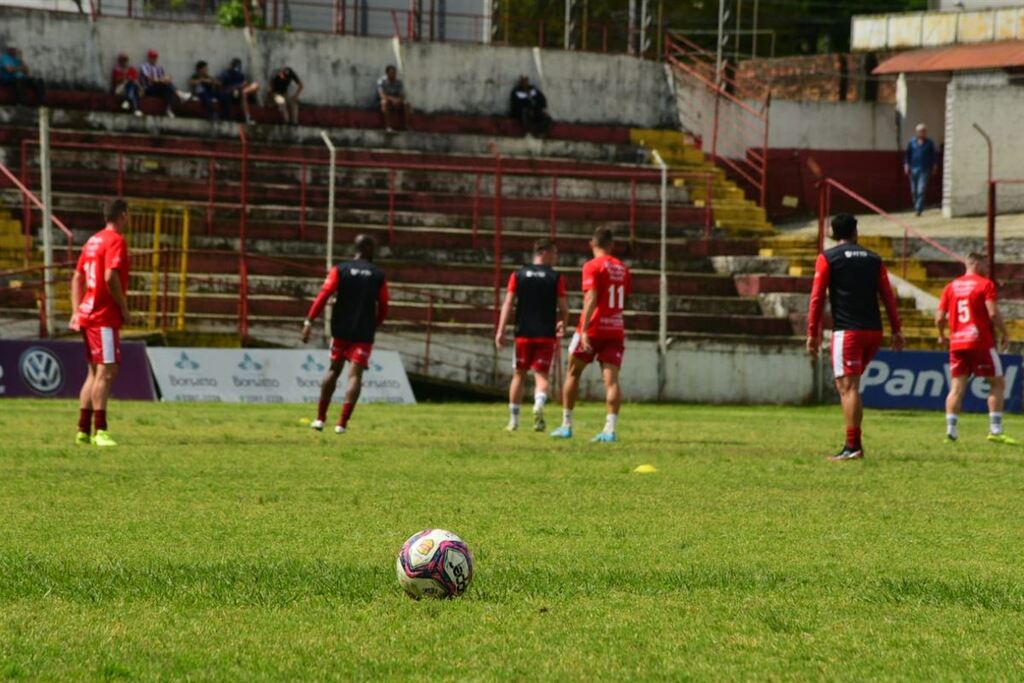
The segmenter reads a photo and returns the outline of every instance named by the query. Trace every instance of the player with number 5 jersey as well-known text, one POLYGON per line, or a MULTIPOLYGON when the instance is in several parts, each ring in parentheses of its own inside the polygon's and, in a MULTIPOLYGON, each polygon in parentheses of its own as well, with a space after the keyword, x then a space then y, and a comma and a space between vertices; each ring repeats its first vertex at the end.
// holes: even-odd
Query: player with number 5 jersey
POLYGON ((988 402, 990 422, 989 441, 1017 445, 1017 441, 1004 434, 1002 421, 1005 395, 1005 381, 998 351, 1006 349, 1008 342, 1007 329, 998 309, 995 283, 987 277, 987 264, 983 254, 970 253, 966 262, 966 274, 952 281, 944 288, 935 319, 940 344, 949 344, 951 385, 946 404, 947 442, 955 442, 958 438, 958 417, 971 376, 988 378, 989 390, 988 402), (992 332, 999 334, 998 348, 992 332), (949 329, 948 340, 946 333, 947 324, 949 329))
POLYGON ((628 267, 612 255, 614 239, 611 229, 599 228, 589 243, 594 257, 584 265, 582 275, 584 303, 579 324, 569 348, 570 357, 567 375, 563 391, 563 425, 551 434, 557 438, 571 438, 573 411, 577 399, 580 377, 587 366, 595 360, 600 363, 606 391, 607 414, 604 429, 591 440, 597 442, 613 442, 617 440, 616 431, 621 400, 619 373, 623 358, 625 333, 624 308, 631 289, 631 277, 628 267))

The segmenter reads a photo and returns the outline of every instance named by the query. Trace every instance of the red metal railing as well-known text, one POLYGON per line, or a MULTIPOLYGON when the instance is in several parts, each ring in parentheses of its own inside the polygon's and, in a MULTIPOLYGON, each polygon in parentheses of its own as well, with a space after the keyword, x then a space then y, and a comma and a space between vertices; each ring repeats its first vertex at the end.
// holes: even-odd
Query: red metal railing
POLYGON ((819 202, 817 248, 819 253, 824 249, 824 243, 826 232, 826 226, 831 210, 832 190, 836 190, 897 226, 903 230, 903 244, 901 262, 901 273, 903 278, 907 279, 907 274, 909 255, 909 242, 910 236, 921 240, 938 251, 954 260, 964 262, 961 256, 882 209, 875 204, 836 180, 829 178, 824 178, 819 181, 819 202))
MULTIPOLYGON (((206 211, 207 234, 212 235, 220 211, 238 211, 238 253, 240 283, 239 332, 244 338, 248 333, 248 216, 254 210, 297 211, 298 239, 309 238, 308 217, 311 210, 324 210, 323 188, 316 180, 323 182, 330 162, 325 152, 304 147, 296 153, 270 154, 254 150, 240 128, 240 151, 181 149, 172 143, 164 147, 124 144, 118 140, 79 142, 54 135, 51 144, 56 171, 62 152, 111 153, 110 173, 96 167, 88 174, 55 174, 55 192, 129 195, 142 176, 129 177, 128 158, 158 166, 158 159, 198 161, 189 173, 205 168, 205 177, 193 182, 170 182, 162 199, 200 206, 206 211), (261 185, 260 203, 252 205, 248 196, 253 168, 280 176, 261 185), (278 198, 270 196, 268 188, 285 173, 287 184, 278 198), (287 175, 290 167, 297 177, 287 175), (296 179, 300 191, 293 190, 296 179)), ((396 229, 399 201, 413 211, 431 210, 416 207, 417 192, 400 188, 398 177, 432 176, 442 173, 471 177, 473 192, 445 194, 441 205, 434 190, 428 192, 429 205, 439 204, 438 212, 468 216, 472 226, 472 244, 476 249, 484 215, 492 215, 495 308, 500 304, 504 243, 504 219, 511 215, 546 217, 549 233, 557 239, 559 222, 569 209, 582 204, 560 197, 561 179, 580 179, 629 184, 628 217, 631 243, 638 239, 638 223, 642 220, 653 223, 660 214, 660 204, 654 196, 660 183, 660 169, 646 168, 546 170, 520 166, 510 168, 495 150, 494 162, 424 163, 398 158, 338 159, 338 174, 359 172, 370 179, 383 175, 387 190, 367 190, 350 181, 340 191, 339 211, 386 199, 388 241, 392 247, 400 240, 396 229), (538 213, 516 213, 527 209, 509 208, 504 187, 508 178, 550 178, 548 197, 512 197, 513 201, 535 202, 538 213), (648 199, 640 200, 639 187, 644 186, 648 199), (489 179, 490 193, 484 193, 484 178, 489 179)), ((710 236, 714 222, 713 175, 704 173, 670 173, 670 188, 678 179, 692 187, 703 187, 706 194, 703 206, 673 202, 671 210, 686 209, 703 224, 705 238, 710 236)), ((35 139, 22 140, 23 184, 32 179, 27 162, 35 139)), ((607 206, 607 211, 624 211, 623 201, 586 200, 587 205, 607 206)))
MULTIPOLYGON (((19 190, 23 198, 23 224, 24 246, 24 259, 25 265, 29 264, 31 249, 31 211, 30 206, 34 206, 42 212, 44 205, 32 191, 5 165, 0 162, 0 173, 19 190)), ((67 251, 70 255, 73 248, 73 234, 61 220, 51 214, 52 222, 64 235, 66 239, 67 251)))
POLYGON ((718 74, 716 55, 677 33, 667 33, 665 44, 665 59, 685 85, 677 91, 685 101, 679 108, 684 120, 684 127, 702 138, 704 149, 708 151, 711 160, 725 168, 754 193, 760 206, 765 207, 767 195, 769 117, 771 98, 770 89, 756 81, 740 82, 725 73, 718 74))

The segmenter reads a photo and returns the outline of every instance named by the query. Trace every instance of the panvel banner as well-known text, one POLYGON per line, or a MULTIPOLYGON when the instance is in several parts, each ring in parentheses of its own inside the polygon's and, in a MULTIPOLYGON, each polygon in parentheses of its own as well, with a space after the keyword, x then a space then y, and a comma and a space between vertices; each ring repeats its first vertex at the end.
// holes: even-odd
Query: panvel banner
MULTIPOLYGON (((71 398, 77 398, 88 371, 83 341, 17 340, 0 340, 0 397, 71 398)), ((121 341, 121 366, 113 387, 113 398, 125 400, 154 400, 156 396, 144 343, 121 341)))
MULTIPOLYGON (((945 352, 881 351, 870 364, 861 379, 861 389, 864 405, 876 408, 944 410, 945 398, 950 388, 949 354, 945 352)), ((1021 366, 1023 358, 1019 355, 1000 355, 1006 382, 1005 412, 1022 412, 1021 366)), ((965 412, 987 412, 988 385, 984 378, 972 378, 962 407, 965 412)))
MULTIPOLYGON (((147 350, 163 401, 197 401, 251 403, 316 403, 319 399, 320 383, 329 365, 328 350, 246 349, 221 349, 154 347, 147 350)), ((399 354, 393 351, 374 350, 368 368, 364 373, 360 403, 390 403, 413 404, 415 399, 399 354)), ((347 381, 348 363, 338 383, 334 400, 342 401, 347 381)))

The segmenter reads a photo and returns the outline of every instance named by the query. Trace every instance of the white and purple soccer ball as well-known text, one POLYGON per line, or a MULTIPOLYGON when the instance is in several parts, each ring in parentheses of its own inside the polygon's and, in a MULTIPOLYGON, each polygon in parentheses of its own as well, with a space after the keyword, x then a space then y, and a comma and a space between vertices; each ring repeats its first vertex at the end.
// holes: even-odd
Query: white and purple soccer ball
POLYGON ((441 598, 453 598, 463 594, 470 584, 473 574, 473 557, 468 547, 457 535, 442 529, 427 529, 415 534, 406 541, 398 555, 396 563, 396 571, 399 583, 408 595, 415 599, 424 597, 441 598))

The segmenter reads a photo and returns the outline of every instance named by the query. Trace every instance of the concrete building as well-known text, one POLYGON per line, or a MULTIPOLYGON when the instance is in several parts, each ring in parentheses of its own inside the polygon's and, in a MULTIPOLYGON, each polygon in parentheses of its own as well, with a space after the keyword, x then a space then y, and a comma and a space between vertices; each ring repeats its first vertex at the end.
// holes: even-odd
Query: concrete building
MULTIPOLYGON (((986 211, 989 148, 982 131, 993 141, 992 173, 995 178, 1024 178, 1024 155, 1016 143, 1018 119, 1024 99, 1019 91, 1017 71, 1024 65, 1024 6, 1019 2, 966 2, 962 7, 943 1, 938 11, 854 17, 851 43, 855 50, 896 52, 872 71, 875 76, 897 76, 896 112, 900 140, 907 140, 918 122, 928 125, 932 137, 944 150, 942 206, 945 216, 978 215, 986 211)), ((998 193, 1000 211, 1024 211, 1024 185, 1004 185, 998 193)))

